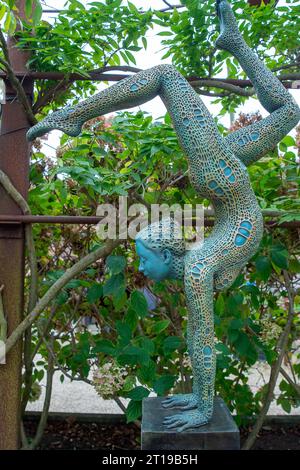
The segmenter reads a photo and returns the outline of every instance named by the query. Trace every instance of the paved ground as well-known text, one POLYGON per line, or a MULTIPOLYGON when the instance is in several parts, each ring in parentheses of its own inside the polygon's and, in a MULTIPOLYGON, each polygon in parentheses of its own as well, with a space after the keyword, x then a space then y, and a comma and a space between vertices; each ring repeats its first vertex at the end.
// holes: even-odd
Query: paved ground
MULTIPOLYGON (((114 401, 101 399, 97 394, 92 386, 78 381, 71 382, 69 379, 65 378, 64 384, 60 382, 60 377, 61 373, 57 373, 54 377, 53 391, 50 412, 65 412, 76 413, 117 414, 121 413, 121 409, 114 401)), ((254 389, 260 388, 268 378, 269 374, 269 368, 266 363, 260 362, 252 368, 249 381, 250 385, 254 389)), ((45 386, 43 384, 43 393, 38 401, 29 404, 27 410, 38 411, 42 410, 45 386)), ((274 415, 286 415, 282 408, 276 405, 274 400, 269 410, 269 414, 274 415)), ((300 415, 300 407, 293 408, 291 414, 300 415)), ((122 401, 126 404, 126 399, 122 401)))

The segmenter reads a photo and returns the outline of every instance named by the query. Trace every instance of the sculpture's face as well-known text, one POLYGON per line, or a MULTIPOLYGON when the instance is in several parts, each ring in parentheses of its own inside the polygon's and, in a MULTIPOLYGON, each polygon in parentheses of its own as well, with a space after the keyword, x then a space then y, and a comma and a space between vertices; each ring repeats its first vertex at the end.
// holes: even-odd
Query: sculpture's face
POLYGON ((146 276, 156 281, 160 281, 169 277, 171 271, 172 257, 170 250, 165 249, 161 252, 157 252, 146 246, 139 238, 136 242, 136 250, 140 260, 139 270, 146 276))

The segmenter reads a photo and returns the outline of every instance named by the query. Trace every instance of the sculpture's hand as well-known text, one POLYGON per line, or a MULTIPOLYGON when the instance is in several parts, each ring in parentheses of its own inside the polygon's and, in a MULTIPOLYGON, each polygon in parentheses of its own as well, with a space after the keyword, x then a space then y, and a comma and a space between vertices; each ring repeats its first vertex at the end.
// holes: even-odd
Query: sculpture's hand
POLYGON ((177 432, 181 432, 188 429, 193 429, 204 425, 208 423, 208 419, 197 409, 192 411, 188 411, 165 418, 163 424, 169 429, 173 429, 177 431, 177 432))
POLYGON ((162 406, 167 409, 173 408, 175 407, 179 408, 183 410, 189 410, 197 408, 198 404, 197 394, 189 393, 191 394, 180 394, 173 396, 169 397, 162 401, 162 406))

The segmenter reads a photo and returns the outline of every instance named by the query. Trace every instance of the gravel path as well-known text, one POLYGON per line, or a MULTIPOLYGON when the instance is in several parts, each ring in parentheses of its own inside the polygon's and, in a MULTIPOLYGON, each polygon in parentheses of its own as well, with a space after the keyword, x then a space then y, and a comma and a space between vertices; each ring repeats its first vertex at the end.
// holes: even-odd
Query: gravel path
MULTIPOLYGON (((54 375, 53 389, 50 412, 79 413, 112 414, 119 414, 123 412, 113 400, 104 400, 98 396, 93 387, 83 382, 75 381, 71 382, 67 377, 62 384, 60 381, 61 372, 54 375)), ((251 388, 256 389, 260 388, 268 378, 269 374, 269 366, 263 362, 259 362, 251 370, 249 382, 251 388)), ((43 382, 43 389, 41 397, 36 401, 28 404, 27 411, 41 411, 43 404, 45 386, 43 382)), ((274 401, 271 406, 268 414, 273 415, 288 415, 283 411, 281 407, 276 405, 276 401, 274 401)), ((296 415, 300 415, 300 407, 296 408, 292 408, 291 414, 296 415)), ((127 400, 122 400, 125 405, 127 400)))

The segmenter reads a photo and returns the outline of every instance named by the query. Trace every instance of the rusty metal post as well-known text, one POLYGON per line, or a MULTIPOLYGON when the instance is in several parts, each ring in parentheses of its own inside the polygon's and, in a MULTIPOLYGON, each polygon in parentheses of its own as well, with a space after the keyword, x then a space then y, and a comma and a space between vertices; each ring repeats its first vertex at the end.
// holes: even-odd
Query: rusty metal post
MULTIPOLYGON (((6 104, 2 105, 2 112, 0 142, 0 167, 9 177, 19 192, 26 198, 29 184, 29 157, 30 149, 25 137, 29 124, 23 108, 10 84, 6 82, 6 104)), ((4 309, 8 323, 8 336, 20 322, 23 316, 24 261, 24 232, 23 225, 0 224, 0 285, 4 285, 3 296, 4 309)), ((18 449, 20 442, 20 408, 21 386, 22 345, 20 340, 6 358, 6 365, 0 365, 0 449, 18 449)), ((11 64, 14 70, 21 72, 26 72, 27 54, 17 49, 13 38, 8 38, 8 45, 11 64)), ((0 214, 20 214, 20 210, 0 186, 0 214)), ((25 79, 22 83, 28 96, 31 100, 33 87, 32 79, 25 79)), ((24 18, 24 8, 25 0, 19 0, 19 16, 24 18)))

